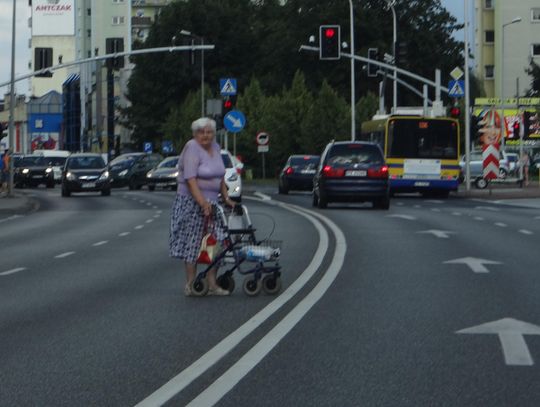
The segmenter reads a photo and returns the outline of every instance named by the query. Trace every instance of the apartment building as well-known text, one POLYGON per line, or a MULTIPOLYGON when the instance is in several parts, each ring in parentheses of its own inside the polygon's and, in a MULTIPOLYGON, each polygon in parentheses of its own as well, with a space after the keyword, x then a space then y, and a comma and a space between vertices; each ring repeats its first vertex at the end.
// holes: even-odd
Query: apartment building
POLYGON ((476 74, 483 84, 487 96, 491 98, 514 97, 518 93, 521 97, 530 87, 531 79, 526 72, 531 60, 540 65, 540 2, 536 0, 475 0, 476 18, 475 40, 476 52, 476 74), (519 89, 516 88, 519 80, 519 89))

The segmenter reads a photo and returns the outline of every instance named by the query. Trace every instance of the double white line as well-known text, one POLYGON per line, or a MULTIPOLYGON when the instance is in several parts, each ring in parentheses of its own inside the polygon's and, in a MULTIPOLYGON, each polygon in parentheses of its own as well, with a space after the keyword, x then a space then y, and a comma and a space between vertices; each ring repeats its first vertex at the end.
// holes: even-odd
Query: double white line
POLYGON ((309 265, 295 282, 278 297, 236 330, 216 345, 208 352, 187 368, 141 402, 136 407, 161 406, 181 392, 192 382, 204 373, 231 351, 243 340, 291 299, 303 288, 314 275, 322 263, 329 246, 328 234, 318 218, 328 226, 335 236, 335 252, 331 263, 323 277, 310 293, 302 300, 269 332, 241 358, 211 385, 187 405, 192 406, 210 406, 215 404, 260 362, 294 327, 321 298, 336 278, 343 264, 347 247, 345 238, 341 230, 329 219, 317 213, 293 205, 273 202, 263 198, 264 203, 276 205, 305 217, 313 224, 319 234, 319 243, 316 253, 309 265))

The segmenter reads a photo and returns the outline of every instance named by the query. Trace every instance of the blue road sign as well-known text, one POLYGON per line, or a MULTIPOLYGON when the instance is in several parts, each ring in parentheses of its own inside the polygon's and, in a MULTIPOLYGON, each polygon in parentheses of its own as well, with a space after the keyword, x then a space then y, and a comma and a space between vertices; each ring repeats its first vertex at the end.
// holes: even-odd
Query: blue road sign
POLYGON ((220 94, 224 96, 232 96, 237 94, 237 82, 235 78, 224 78, 220 79, 220 94))
POLYGON ((225 128, 232 133, 236 133, 241 131, 244 127, 246 123, 246 119, 244 115, 241 111, 236 110, 232 110, 225 115, 223 121, 225 128))
POLYGON ((152 151, 152 143, 150 142, 144 142, 143 148, 145 153, 151 153, 152 151))
POLYGON ((172 153, 173 149, 172 141, 169 141, 167 140, 162 142, 162 152, 166 154, 172 153))
POLYGON ((449 91, 449 96, 457 98, 463 97, 464 95, 464 89, 465 85, 463 80, 450 80, 449 83, 448 87, 449 91))

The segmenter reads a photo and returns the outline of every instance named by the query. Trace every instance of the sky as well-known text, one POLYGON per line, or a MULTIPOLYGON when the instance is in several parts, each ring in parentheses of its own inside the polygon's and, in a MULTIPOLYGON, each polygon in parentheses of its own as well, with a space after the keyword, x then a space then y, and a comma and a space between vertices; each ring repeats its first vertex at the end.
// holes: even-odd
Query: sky
MULTIPOLYGON (((27 23, 30 16, 30 10, 27 0, 16 0, 17 5, 16 14, 16 59, 15 76, 23 75, 28 72, 28 63, 30 60, 30 51, 28 47, 28 43, 31 33, 27 23)), ((12 10, 13 0, 0 0, 0 83, 8 82, 10 80, 11 64, 11 46, 12 10)), ((449 12, 457 17, 461 23, 464 18, 464 0, 442 0, 443 6, 447 8, 449 12)), ((15 87, 17 93, 28 93, 28 81, 19 81, 15 87)), ((0 88, 0 99, 8 91, 7 87, 0 88)), ((456 33, 456 39, 463 41, 463 31, 456 33)), ((472 5, 473 1, 468 2, 472 5)), ((472 37, 470 39, 472 43, 472 37)))

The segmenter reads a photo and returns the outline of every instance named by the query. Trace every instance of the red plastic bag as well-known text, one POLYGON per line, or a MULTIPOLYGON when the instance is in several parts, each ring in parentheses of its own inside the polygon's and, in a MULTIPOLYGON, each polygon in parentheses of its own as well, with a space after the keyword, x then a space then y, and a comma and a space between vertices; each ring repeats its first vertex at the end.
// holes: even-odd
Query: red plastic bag
POLYGON ((211 264, 216 257, 219 251, 219 245, 217 240, 213 233, 210 232, 211 226, 210 224, 211 222, 210 218, 206 218, 204 228, 205 233, 202 239, 198 257, 197 263, 204 264, 211 264))

